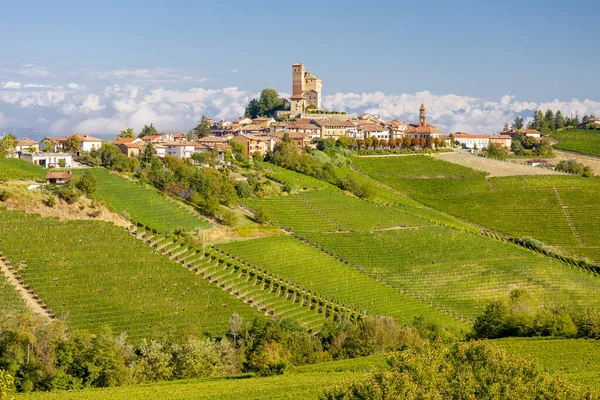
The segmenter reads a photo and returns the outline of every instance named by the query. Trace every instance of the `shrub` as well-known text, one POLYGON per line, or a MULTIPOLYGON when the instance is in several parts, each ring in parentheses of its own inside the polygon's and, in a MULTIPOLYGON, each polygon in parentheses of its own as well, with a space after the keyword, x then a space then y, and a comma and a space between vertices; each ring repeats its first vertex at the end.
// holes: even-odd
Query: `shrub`
POLYGON ((255 211, 255 218, 256 222, 260 224, 264 224, 270 222, 271 220, 271 216, 269 212, 266 208, 260 207, 255 211))
POLYGON ((56 205, 56 197, 51 195, 51 196, 48 197, 45 203, 47 207, 55 207, 56 205))
POLYGON ((222 224, 230 227, 234 227, 237 223, 238 218, 236 214, 232 210, 226 209, 222 209, 220 212, 220 216, 219 218, 222 224))
POLYGON ((535 398, 574 399, 595 398, 598 393, 590 393, 588 389, 576 387, 556 376, 546 373, 536 365, 534 361, 508 355, 504 349, 484 342, 473 342, 469 343, 458 343, 450 347, 429 344, 422 347, 393 354, 388 358, 389 370, 373 373, 359 382, 340 384, 326 390, 321 398, 330 400, 407 398, 416 399, 440 399, 444 398, 455 399, 477 398, 492 399, 526 399, 535 398))
POLYGON ((10 198, 10 194, 9 192, 4 190, 0 190, 0 202, 4 202, 8 200, 10 198))
POLYGON ((249 362, 249 369, 256 372, 262 376, 267 376, 283 374, 290 364, 290 355, 289 351, 285 349, 281 343, 273 342, 262 344, 255 352, 251 354, 249 362))

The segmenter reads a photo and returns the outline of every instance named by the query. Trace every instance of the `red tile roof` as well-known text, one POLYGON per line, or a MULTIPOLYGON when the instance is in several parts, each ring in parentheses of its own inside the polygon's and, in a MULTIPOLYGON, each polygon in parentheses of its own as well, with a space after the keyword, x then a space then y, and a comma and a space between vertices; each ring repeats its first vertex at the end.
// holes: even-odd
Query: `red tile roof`
POLYGON ((71 179, 71 172, 48 172, 46 175, 46 179, 71 179))

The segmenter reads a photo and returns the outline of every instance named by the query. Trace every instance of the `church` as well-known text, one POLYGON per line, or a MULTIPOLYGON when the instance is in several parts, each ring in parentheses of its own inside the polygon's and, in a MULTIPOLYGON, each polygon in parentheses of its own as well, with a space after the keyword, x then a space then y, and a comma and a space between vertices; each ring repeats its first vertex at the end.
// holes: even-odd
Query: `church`
POLYGON ((405 130, 404 135, 412 139, 430 139, 441 138, 442 132, 437 128, 433 125, 427 124, 426 117, 426 107, 422 104, 419 111, 419 124, 412 124, 405 130))

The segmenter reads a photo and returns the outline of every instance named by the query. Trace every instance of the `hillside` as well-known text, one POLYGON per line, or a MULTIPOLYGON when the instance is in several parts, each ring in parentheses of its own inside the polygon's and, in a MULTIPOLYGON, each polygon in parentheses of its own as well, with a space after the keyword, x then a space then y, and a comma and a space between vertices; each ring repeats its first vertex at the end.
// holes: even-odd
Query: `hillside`
POLYGON ((34 165, 26 161, 13 158, 0 158, 0 182, 16 179, 21 180, 44 180, 47 170, 39 166, 34 165))
POLYGON ((555 148, 594 156, 600 156, 600 130, 576 129, 562 129, 552 134, 553 137, 558 140, 558 143, 554 145, 555 148))
MULTIPOLYGON (((360 170, 392 188, 402 192, 430 206, 461 218, 515 237, 530 236, 552 245, 566 253, 600 263, 600 235, 596 227, 600 222, 600 180, 596 178, 583 178, 572 176, 529 176, 485 178, 481 176, 465 175, 459 177, 452 173, 443 177, 423 176, 423 163, 437 163, 438 168, 446 167, 448 163, 441 160, 407 160, 408 156, 384 159, 370 159, 354 158, 354 163, 360 170), (384 173, 387 170, 402 170, 401 174, 384 173)), ((409 158, 422 158, 417 156, 409 158)))

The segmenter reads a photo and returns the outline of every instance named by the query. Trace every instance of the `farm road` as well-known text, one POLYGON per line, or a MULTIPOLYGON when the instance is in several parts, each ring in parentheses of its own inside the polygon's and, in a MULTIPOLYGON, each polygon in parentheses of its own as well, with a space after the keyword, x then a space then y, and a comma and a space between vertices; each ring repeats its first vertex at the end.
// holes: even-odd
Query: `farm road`
POLYGON ((432 156, 436 158, 468 167, 474 169, 489 173, 490 177, 525 175, 560 175, 564 173, 542 168, 535 167, 504 161, 497 160, 476 156, 466 152, 458 151, 442 153, 432 156))

